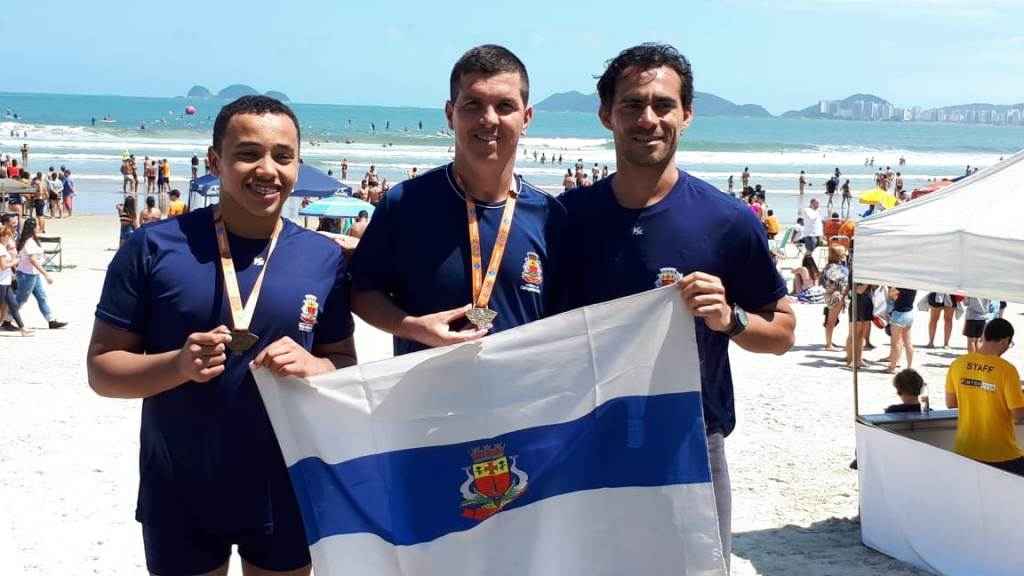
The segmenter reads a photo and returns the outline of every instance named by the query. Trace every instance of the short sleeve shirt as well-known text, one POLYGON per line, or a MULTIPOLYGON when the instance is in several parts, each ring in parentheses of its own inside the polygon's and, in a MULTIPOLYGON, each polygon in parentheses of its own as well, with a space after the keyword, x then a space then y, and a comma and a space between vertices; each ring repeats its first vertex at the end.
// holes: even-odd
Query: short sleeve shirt
MULTIPOLYGON (((571 308, 602 302, 656 288, 661 270, 668 268, 685 275, 699 270, 721 278, 729 301, 746 310, 757 310, 786 296, 786 286, 772 262, 764 227, 744 202, 723 193, 704 181, 680 171, 678 181, 669 194, 655 205, 641 209, 627 209, 618 204, 613 192, 614 175, 587 189, 574 189, 561 196, 569 221, 562 250, 567 305, 571 308)), ((728 354, 730 339, 725 334, 710 330, 699 317, 696 321, 696 339, 701 362, 702 394, 707 431, 729 434, 735 426, 733 386, 728 354)))
POLYGON ((813 236, 819 237, 823 235, 823 227, 822 218, 819 210, 808 207, 804 209, 802 214, 804 221, 802 232, 802 237, 813 236))
POLYGON ((44 255, 44 251, 40 244, 34 239, 30 239, 25 242, 19 255, 19 262, 17 267, 17 271, 22 274, 35 275, 39 274, 38 270, 32 265, 31 259, 34 257, 38 259, 44 255))
POLYGON ((175 217, 180 216, 186 212, 186 206, 185 202, 179 199, 170 201, 168 205, 167 216, 170 217, 175 217))
POLYGON ((977 353, 971 353, 956 359, 947 372, 946 393, 956 395, 959 412, 954 451, 969 458, 986 462, 1003 462, 1024 456, 1016 440, 1013 409, 1024 408, 1024 401, 1019 374, 1013 365, 999 357, 977 353))
MULTIPOLYGON (((464 306, 472 301, 471 262, 467 215, 464 191, 455 182, 453 167, 449 164, 403 182, 391 189, 379 203, 353 256, 352 279, 354 290, 382 292, 392 298, 396 305, 410 315, 419 316, 464 306)), ((549 265, 558 249, 565 211, 557 200, 517 177, 518 197, 506 248, 501 261, 489 306, 498 313, 493 323, 492 333, 518 326, 547 316, 555 305, 553 299, 560 293, 556 288, 559 272, 549 265)), ((506 203, 488 204, 478 202, 475 207, 480 229, 482 270, 486 272, 506 203)), ((394 349, 396 355, 423 349, 425 345, 395 337, 394 349)))
MULTIPOLYGON (((309 351, 316 345, 339 342, 353 335, 345 263, 340 248, 328 239, 285 221, 267 271, 250 327, 260 341, 246 352, 229 354, 224 374, 205 383, 190 382, 143 400, 140 463, 141 481, 136 518, 143 522, 157 522, 187 514, 208 526, 224 530, 260 528, 271 522, 273 486, 287 486, 287 470, 249 367, 257 352, 286 335, 309 351)), ((174 219, 155 222, 140 229, 118 251, 108 269, 96 315, 97 319, 140 336, 144 353, 155 354, 180 349, 190 333, 208 331, 222 324, 230 326, 230 312, 219 267, 219 256, 210 207, 174 219)), ((247 300, 267 254, 268 239, 255 240, 229 235, 229 241, 243 300, 247 300)))

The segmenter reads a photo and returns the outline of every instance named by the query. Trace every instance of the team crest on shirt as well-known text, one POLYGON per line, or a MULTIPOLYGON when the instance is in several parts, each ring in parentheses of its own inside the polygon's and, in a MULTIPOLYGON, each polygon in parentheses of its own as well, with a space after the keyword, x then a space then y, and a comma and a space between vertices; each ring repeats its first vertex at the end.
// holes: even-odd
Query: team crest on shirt
POLYGON ((461 508, 463 517, 478 521, 482 521, 496 514, 527 491, 528 475, 516 466, 517 456, 506 456, 504 444, 498 443, 491 445, 485 445, 474 448, 470 451, 472 465, 461 470, 467 475, 460 488, 462 496, 461 508))
POLYGON ((658 275, 654 284, 656 288, 667 286, 675 283, 681 279, 682 275, 676 268, 670 267, 660 268, 658 275))
POLYGON ((316 295, 310 294, 306 294, 300 309, 300 313, 298 327, 301 332, 312 332, 317 322, 319 311, 319 306, 316 295))
POLYGON ((540 289, 543 283, 543 271, 541 261, 539 255, 535 252, 526 252, 523 264, 521 277, 524 282, 520 289, 531 292, 540 293, 540 289))

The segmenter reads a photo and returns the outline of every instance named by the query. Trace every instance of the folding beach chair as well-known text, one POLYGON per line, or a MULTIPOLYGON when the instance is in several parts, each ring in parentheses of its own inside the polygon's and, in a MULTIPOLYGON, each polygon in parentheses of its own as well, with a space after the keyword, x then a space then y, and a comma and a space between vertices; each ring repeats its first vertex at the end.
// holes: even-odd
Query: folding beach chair
POLYGON ((40 245, 44 250, 42 266, 49 270, 53 270, 62 271, 63 266, 62 259, 62 242, 61 237, 38 237, 37 239, 40 245))

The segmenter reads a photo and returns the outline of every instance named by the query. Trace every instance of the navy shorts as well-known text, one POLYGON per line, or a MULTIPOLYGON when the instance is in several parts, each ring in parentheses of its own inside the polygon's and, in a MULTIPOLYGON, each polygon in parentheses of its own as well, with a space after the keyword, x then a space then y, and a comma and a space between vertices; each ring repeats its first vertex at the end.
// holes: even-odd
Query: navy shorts
POLYGON ((232 545, 237 545, 239 555, 248 563, 265 570, 276 571, 287 571, 299 569, 311 563, 308 546, 300 514, 290 485, 286 484, 287 494, 275 494, 273 498, 272 524, 262 528, 230 533, 213 532, 187 522, 143 523, 143 535, 147 566, 150 573, 160 576, 192 576, 215 570, 230 559, 232 545))

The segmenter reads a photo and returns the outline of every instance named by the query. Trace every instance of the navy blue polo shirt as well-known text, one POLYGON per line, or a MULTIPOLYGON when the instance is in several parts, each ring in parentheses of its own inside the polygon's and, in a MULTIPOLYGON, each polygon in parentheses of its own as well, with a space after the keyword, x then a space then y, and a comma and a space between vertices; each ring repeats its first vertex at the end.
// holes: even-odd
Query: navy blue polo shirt
MULTIPOLYGON (((269 344, 287 335, 309 351, 316 345, 340 342, 353 334, 345 262, 340 249, 332 240, 301 228, 286 220, 271 258, 249 329, 260 337, 258 343, 243 354, 229 353, 224 373, 205 383, 190 382, 143 400, 140 465, 141 478, 136 518, 145 524, 192 520, 211 530, 236 530, 268 527, 271 521, 272 497, 283 485, 291 495, 285 464, 248 364, 269 344)), ((121 247, 110 265, 96 312, 97 319, 142 337, 143 352, 154 354, 180 349, 190 333, 208 331, 222 324, 230 326, 230 310, 219 268, 219 255, 210 207, 142 227, 121 247)), ((228 233, 242 298, 247 299, 259 272, 269 241, 240 238, 228 233)))
MULTIPOLYGON (((669 194, 655 205, 641 209, 629 209, 621 206, 614 197, 611 178, 604 179, 592 186, 570 190, 560 197, 568 213, 569 221, 563 246, 566 299, 569 308, 593 304, 656 288, 660 268, 674 268, 683 275, 699 271, 722 278, 728 300, 746 310, 757 310, 786 296, 786 287, 771 259, 764 228, 751 211, 740 201, 721 192, 706 182, 680 171, 678 181, 669 194)), ((728 435, 735 426, 733 387, 728 355, 729 339, 725 334, 710 330, 699 317, 696 321, 696 338, 701 365, 702 389, 705 422, 709 433, 719 432, 728 435)))
MULTIPOLYGON (((391 297, 397 306, 410 315, 419 316, 461 307, 471 302, 472 283, 465 194, 457 184, 450 164, 403 182, 391 189, 377 207, 352 259, 352 281, 354 290, 383 292, 391 297)), ((565 212, 558 201, 517 177, 519 193, 509 237, 489 306, 498 313, 491 332, 497 332, 533 321, 550 314, 560 293, 556 288, 557 279, 549 263, 557 251, 565 212)), ((487 270, 505 205, 503 201, 491 204, 477 202, 476 209, 480 229, 482 264, 487 270)), ((395 337, 394 352, 398 355, 427 348, 423 344, 395 337)))

